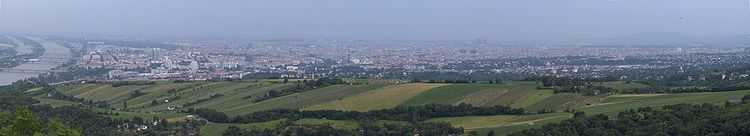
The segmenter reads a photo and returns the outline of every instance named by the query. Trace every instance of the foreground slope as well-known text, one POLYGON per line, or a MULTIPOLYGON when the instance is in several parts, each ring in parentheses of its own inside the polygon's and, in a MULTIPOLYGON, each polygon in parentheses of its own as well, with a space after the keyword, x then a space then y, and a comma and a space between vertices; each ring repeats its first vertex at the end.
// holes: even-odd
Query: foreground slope
MULTIPOLYGON (((286 88, 292 85, 276 81, 197 81, 176 83, 170 82, 156 82, 152 84, 139 84, 116 86, 106 83, 92 83, 54 86, 58 90, 67 95, 90 100, 108 102, 116 110, 92 108, 96 111, 118 113, 110 116, 120 118, 140 117, 147 118, 154 116, 164 117, 172 121, 180 121, 186 114, 167 110, 167 107, 174 107, 192 103, 196 103, 182 108, 207 108, 227 113, 231 116, 272 109, 337 110, 364 111, 392 108, 398 106, 413 106, 433 103, 454 105, 460 103, 467 103, 477 106, 503 105, 526 109, 529 115, 473 116, 429 119, 428 122, 448 122, 455 126, 464 127, 467 132, 474 132, 483 135, 491 131, 502 135, 530 128, 538 128, 545 124, 557 122, 570 118, 571 114, 563 112, 570 110, 583 111, 590 115, 597 114, 615 115, 619 112, 642 107, 655 107, 683 103, 703 103, 722 104, 729 100, 737 100, 750 91, 713 92, 668 94, 620 94, 597 96, 587 96, 575 93, 554 93, 550 90, 538 90, 536 83, 476 84, 432 84, 422 83, 392 84, 347 84, 328 86, 257 102, 254 98, 266 95, 268 91, 286 88), (537 110, 553 111, 552 113, 536 114, 537 110), (221 94, 224 95, 211 100, 211 95, 221 94), (123 110, 126 102, 129 110, 123 110)), ((208 135, 219 134, 230 125, 245 128, 261 126, 268 128, 278 125, 279 121, 254 124, 231 124, 209 123, 200 132, 208 135)), ((294 120, 293 122, 303 124, 332 124, 338 129, 349 129, 357 127, 357 121, 311 119, 294 120)), ((78 102, 51 99, 43 96, 34 97, 44 104, 54 106, 79 105, 78 102)), ((625 86, 621 83, 608 83, 611 85, 625 88, 641 86, 625 86)))

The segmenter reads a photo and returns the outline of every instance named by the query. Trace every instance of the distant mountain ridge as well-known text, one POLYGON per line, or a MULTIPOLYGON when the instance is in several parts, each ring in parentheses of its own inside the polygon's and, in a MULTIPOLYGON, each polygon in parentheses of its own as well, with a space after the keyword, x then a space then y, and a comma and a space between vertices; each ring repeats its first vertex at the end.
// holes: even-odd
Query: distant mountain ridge
POLYGON ((674 32, 643 32, 619 37, 607 38, 595 39, 573 40, 573 42, 582 42, 594 44, 617 44, 640 45, 702 45, 706 46, 719 45, 750 45, 750 35, 742 35, 720 36, 713 36, 709 37, 705 36, 697 36, 674 32))

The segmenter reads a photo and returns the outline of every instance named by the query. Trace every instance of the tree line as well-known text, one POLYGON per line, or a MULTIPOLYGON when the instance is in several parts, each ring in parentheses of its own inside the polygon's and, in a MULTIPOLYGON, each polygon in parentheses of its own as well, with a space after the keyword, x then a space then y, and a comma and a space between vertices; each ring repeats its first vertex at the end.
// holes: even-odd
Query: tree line
POLYGON ((438 136, 459 135, 463 134, 464 129, 451 126, 449 123, 439 122, 424 122, 404 124, 398 124, 386 123, 381 125, 371 121, 367 121, 359 122, 357 127, 352 130, 343 130, 337 129, 328 124, 320 125, 301 125, 293 124, 290 120, 286 120, 273 129, 255 129, 245 130, 231 125, 223 134, 225 136, 267 136, 290 135, 331 136, 349 136, 353 135, 370 136, 398 136, 415 135, 438 136))
POLYGON ((517 108, 512 108, 504 106, 482 107, 476 107, 464 103, 454 106, 449 105, 431 104, 420 106, 401 106, 394 108, 369 111, 365 112, 353 111, 323 110, 309 110, 287 109, 278 109, 255 112, 243 115, 236 116, 231 118, 224 113, 210 109, 194 109, 192 108, 182 111, 183 112, 195 114, 212 122, 221 123, 247 123, 264 122, 282 119, 297 119, 308 118, 340 120, 382 120, 409 121, 413 122, 424 121, 431 118, 446 117, 471 116, 500 115, 518 115, 526 113, 523 109, 517 108))
POLYGON ((544 87, 570 86, 581 86, 594 83, 595 82, 604 82, 619 81, 619 79, 610 76, 604 77, 593 77, 589 78, 579 77, 566 77, 544 76, 531 76, 521 80, 524 81, 532 81, 541 82, 544 87))
POLYGON ((746 83, 738 83, 736 84, 725 85, 705 86, 680 87, 673 87, 653 85, 645 88, 634 88, 630 90, 628 90, 624 93, 683 93, 706 92, 724 92, 728 91, 749 90, 750 88, 750 84, 746 83))
MULTIPOLYGON (((90 77, 101 76, 106 74, 112 69, 100 68, 94 68, 90 69, 80 68, 72 68, 67 71, 68 72, 51 73, 45 74, 41 74, 36 77, 32 77, 25 80, 30 82, 39 83, 40 85, 44 85, 59 82, 69 81, 83 78, 90 77)), ((22 81, 24 80, 20 80, 18 81, 22 81)))
POLYGON ((562 86, 553 88, 553 92, 556 93, 582 93, 586 95, 591 96, 597 95, 610 92, 618 92, 619 90, 609 87, 593 85, 589 84, 590 85, 576 86, 562 86))

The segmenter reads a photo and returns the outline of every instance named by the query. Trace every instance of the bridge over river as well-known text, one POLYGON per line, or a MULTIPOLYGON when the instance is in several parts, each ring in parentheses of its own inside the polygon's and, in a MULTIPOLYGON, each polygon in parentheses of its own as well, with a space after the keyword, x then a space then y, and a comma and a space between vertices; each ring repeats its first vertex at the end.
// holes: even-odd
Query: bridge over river
POLYGON ((65 72, 67 71, 61 70, 43 70, 29 69, 25 69, 7 68, 0 68, 0 73, 25 73, 34 74, 51 73, 61 72, 65 72))
MULTIPOLYGON (((31 60, 27 63, 18 66, 13 68, 4 68, 0 69, 0 85, 6 85, 21 79, 30 78, 42 73, 59 72, 65 72, 60 70, 52 70, 57 67, 71 59, 72 57, 70 50, 53 41, 50 41, 39 38, 33 37, 24 37, 34 41, 41 44, 45 50, 43 54, 38 58, 31 60)), ((17 45, 23 45, 23 42, 16 42, 17 45)), ((13 37, 7 36, 10 38, 21 38, 19 37, 13 37)), ((26 47, 25 45, 19 47, 26 47)))

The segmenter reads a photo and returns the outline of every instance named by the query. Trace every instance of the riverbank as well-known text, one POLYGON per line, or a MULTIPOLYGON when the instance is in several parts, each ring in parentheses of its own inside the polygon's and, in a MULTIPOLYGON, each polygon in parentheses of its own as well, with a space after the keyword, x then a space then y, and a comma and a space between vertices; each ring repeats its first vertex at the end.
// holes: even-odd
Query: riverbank
MULTIPOLYGON (((48 41, 40 38, 32 37, 25 37, 42 45, 45 50, 43 54, 38 58, 39 62, 27 63, 14 67, 14 69, 19 69, 42 70, 50 70, 63 64, 62 63, 48 62, 44 61, 44 58, 66 58, 70 59, 72 56, 70 50, 57 43, 53 41, 48 41)), ((37 76, 37 74, 31 73, 16 73, 0 72, 0 85, 7 85, 19 80, 37 76)))

